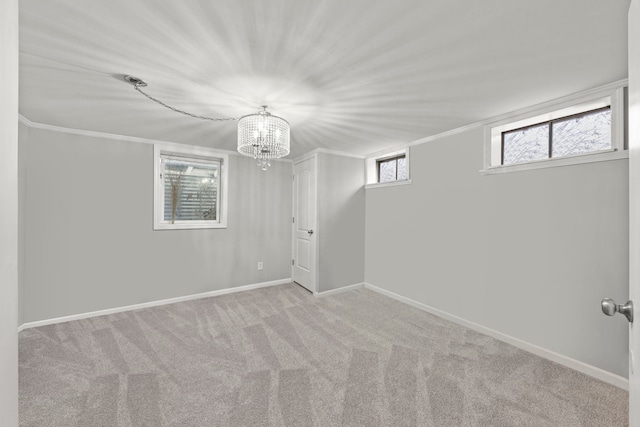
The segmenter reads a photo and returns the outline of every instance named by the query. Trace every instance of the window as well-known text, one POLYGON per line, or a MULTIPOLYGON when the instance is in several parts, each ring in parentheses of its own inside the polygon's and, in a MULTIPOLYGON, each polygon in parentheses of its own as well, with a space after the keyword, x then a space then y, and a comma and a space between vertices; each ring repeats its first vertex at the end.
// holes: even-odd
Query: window
POLYGON ((602 108, 536 124, 513 130, 502 132, 502 165, 513 164, 536 160, 576 155, 597 151, 611 150, 611 107, 607 106, 602 108))
POLYGON ((173 229, 218 228, 226 228, 226 167, 228 160, 228 156, 219 154, 206 149, 193 147, 167 148, 156 146, 154 151, 155 163, 155 189, 154 230, 173 229))
POLYGON ((494 173, 533 169, 623 158, 629 156, 624 150, 624 87, 620 83, 603 88, 597 89, 545 104, 539 108, 528 108, 524 114, 515 113, 485 128, 485 156, 483 173, 494 173))
POLYGON ((390 151, 371 156, 366 159, 366 176, 367 178, 365 188, 390 186, 395 185, 410 184, 409 152, 409 148, 405 148, 400 150, 390 151))
POLYGON ((406 180, 407 179, 406 158, 404 154, 403 155, 377 160, 377 165, 378 177, 377 182, 381 183, 406 180))

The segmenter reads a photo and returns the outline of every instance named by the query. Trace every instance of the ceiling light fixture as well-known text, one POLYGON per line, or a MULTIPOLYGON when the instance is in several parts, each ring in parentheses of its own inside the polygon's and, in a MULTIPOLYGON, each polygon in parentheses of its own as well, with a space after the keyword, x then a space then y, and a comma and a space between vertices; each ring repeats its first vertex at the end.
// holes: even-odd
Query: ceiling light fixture
POLYGON ((237 149, 240 154, 254 158, 261 169, 265 170, 271 165, 270 161, 290 154, 290 127, 288 122, 284 119, 267 112, 268 106, 264 105, 261 111, 238 118, 215 118, 196 115, 173 107, 149 95, 140 89, 148 84, 137 77, 125 75, 124 80, 132 85, 134 89, 149 99, 175 112, 202 120, 217 121, 238 121, 238 134, 237 149))

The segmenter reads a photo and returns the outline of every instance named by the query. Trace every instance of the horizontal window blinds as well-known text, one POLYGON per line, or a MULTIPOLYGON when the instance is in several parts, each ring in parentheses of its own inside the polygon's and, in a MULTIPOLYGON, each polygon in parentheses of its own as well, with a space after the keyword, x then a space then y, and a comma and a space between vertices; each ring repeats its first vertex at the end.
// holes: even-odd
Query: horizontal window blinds
POLYGON ((164 187, 164 203, 163 207, 164 221, 172 223, 179 221, 219 221, 219 204, 218 199, 220 182, 219 178, 220 162, 216 160, 209 161, 200 159, 191 159, 173 156, 161 156, 163 174, 162 179, 164 187))

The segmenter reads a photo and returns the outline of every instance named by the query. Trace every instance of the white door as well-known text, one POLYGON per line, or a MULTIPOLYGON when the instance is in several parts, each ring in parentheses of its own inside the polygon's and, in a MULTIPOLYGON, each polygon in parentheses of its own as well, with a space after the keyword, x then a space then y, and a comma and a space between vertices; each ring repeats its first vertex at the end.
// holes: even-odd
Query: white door
POLYGON ((294 164, 293 171, 293 218, 292 222, 293 230, 293 244, 292 277, 294 281, 312 292, 316 292, 316 169, 316 157, 294 164))
POLYGON ((629 378, 630 427, 640 427, 640 283, 640 0, 633 0, 630 7, 628 19, 628 29, 629 96, 629 143, 630 239, 630 277, 629 290, 630 300, 635 303, 634 323, 630 323, 629 332, 630 361, 629 378))

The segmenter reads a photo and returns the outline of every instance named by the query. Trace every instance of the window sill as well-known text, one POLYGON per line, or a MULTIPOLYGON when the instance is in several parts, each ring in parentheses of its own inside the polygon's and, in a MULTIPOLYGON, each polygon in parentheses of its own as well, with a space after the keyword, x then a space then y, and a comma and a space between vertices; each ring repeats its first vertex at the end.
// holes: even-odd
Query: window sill
POLYGON ((525 163, 502 166, 496 166, 478 171, 482 175, 489 175, 547 168, 567 166, 589 163, 625 159, 629 158, 628 150, 609 150, 604 152, 586 154, 559 158, 542 160, 525 163))
POLYGON ((175 230, 179 230, 202 229, 222 229, 227 228, 226 223, 204 224, 200 223, 192 224, 183 223, 179 223, 171 224, 164 223, 160 224, 154 224, 154 231, 175 230))
POLYGON ((395 181, 380 183, 373 183, 367 184, 365 185, 365 189, 388 187, 394 186, 411 184, 412 183, 411 179, 406 179, 408 180, 395 181))

